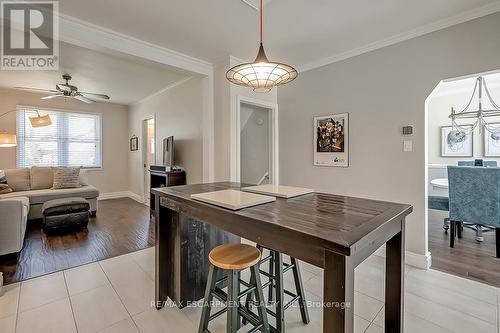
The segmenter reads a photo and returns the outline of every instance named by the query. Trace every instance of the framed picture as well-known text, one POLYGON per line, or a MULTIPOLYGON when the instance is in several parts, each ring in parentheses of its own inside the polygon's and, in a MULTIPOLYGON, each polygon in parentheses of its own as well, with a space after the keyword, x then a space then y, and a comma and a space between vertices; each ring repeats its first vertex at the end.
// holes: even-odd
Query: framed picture
MULTIPOLYGON (((483 130, 484 148, 484 156, 487 157, 500 157, 500 142, 493 139, 492 137, 492 133, 486 130, 483 130)), ((497 130, 500 131, 500 123, 491 123, 493 124, 489 124, 489 129, 493 131, 497 130)))
POLYGON ((324 116, 320 116, 314 117, 314 166, 326 166, 349 167, 349 117, 347 112, 342 114, 335 114, 324 116))
POLYGON ((448 141, 448 137, 453 128, 452 126, 445 126, 441 127, 441 157, 473 157, 473 125, 461 125, 468 133, 463 141, 457 143, 453 143, 448 141))
POLYGON ((137 137, 134 135, 130 140, 130 151, 137 151, 138 149, 138 137, 137 137))

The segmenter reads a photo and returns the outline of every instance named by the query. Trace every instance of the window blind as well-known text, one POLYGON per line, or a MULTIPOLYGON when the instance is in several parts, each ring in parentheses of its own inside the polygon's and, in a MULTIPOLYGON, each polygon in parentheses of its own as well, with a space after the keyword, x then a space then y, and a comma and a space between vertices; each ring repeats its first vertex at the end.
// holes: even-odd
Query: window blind
POLYGON ((29 118, 37 115, 36 109, 18 107, 17 112, 17 167, 46 166, 79 167, 90 168, 101 167, 102 156, 101 145, 101 114, 65 112, 43 109, 38 109, 41 114, 49 114, 52 121, 51 125, 44 127, 32 127, 29 118))

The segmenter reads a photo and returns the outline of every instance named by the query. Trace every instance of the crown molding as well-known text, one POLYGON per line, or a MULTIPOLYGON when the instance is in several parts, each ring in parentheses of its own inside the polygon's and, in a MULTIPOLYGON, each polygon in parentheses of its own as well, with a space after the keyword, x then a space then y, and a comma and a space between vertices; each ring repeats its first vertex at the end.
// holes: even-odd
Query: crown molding
POLYGON ((500 0, 487 5, 441 20, 423 26, 397 35, 368 44, 364 46, 330 56, 317 61, 311 62, 298 67, 298 72, 305 72, 353 57, 395 44, 414 38, 422 36, 432 32, 440 30, 462 23, 488 15, 495 13, 500 11, 500 0))
POLYGON ((184 78, 183 78, 165 87, 150 95, 145 97, 142 99, 131 104, 131 106, 135 106, 148 100, 159 95, 160 95, 173 88, 181 85, 187 82, 193 78, 193 76, 189 76, 184 78))
POLYGON ((64 14, 59 14, 60 30, 59 40, 87 48, 123 53, 147 59, 175 67, 201 75, 211 75, 213 71, 213 65, 209 62, 166 48, 96 25, 64 14))
MULTIPOLYGON (((258 12, 260 11, 259 4, 259 0, 239 0, 251 8, 258 12)), ((263 3, 264 7, 265 6, 272 0, 264 0, 263 3)))

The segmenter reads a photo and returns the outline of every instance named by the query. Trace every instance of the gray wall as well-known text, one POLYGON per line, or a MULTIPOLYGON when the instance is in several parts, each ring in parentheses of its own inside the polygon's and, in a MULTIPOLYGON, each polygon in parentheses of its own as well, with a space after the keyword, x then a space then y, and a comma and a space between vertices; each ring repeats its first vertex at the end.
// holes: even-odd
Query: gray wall
MULTIPOLYGON (((137 135, 141 141, 142 123, 143 119, 154 116, 156 121, 156 163, 162 166, 162 146, 163 138, 174 135, 175 153, 175 165, 186 171, 186 181, 190 184, 203 182, 203 128, 202 124, 203 116, 203 94, 202 79, 194 77, 157 94, 129 107, 129 123, 128 136, 137 135)), ((144 178, 142 156, 142 144, 141 142, 139 151, 129 151, 128 155, 129 177, 129 190, 142 198, 144 194, 144 178)))
POLYGON ((280 109, 280 179, 282 184, 313 187, 317 190, 343 194, 409 203, 415 208, 407 222, 407 250, 424 255, 427 247, 424 207, 425 195, 425 99, 442 79, 492 70, 500 68, 500 14, 498 13, 420 37, 300 74, 297 81, 278 89, 278 101, 280 109), (350 116, 350 168, 313 167, 313 145, 312 116, 348 112, 350 116), (414 148, 413 153, 403 153, 401 127, 408 124, 415 125, 414 148))

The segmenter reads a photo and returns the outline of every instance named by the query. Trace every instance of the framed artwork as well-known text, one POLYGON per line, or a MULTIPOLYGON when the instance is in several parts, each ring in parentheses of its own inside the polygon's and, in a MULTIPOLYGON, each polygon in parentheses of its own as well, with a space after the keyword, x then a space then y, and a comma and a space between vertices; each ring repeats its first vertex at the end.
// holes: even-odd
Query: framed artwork
MULTIPOLYGON (((499 135, 497 134, 493 134, 486 130, 483 130, 484 148, 484 156, 487 157, 500 157, 500 142, 496 141, 497 140, 492 139, 492 135, 499 135)), ((500 123, 491 123, 493 124, 489 124, 489 129, 491 129, 494 133, 496 129, 497 130, 500 131, 500 123)))
POLYGON ((460 142, 455 143, 449 142, 448 137, 453 128, 452 126, 445 126, 441 127, 441 157, 473 157, 473 125, 460 125, 467 129, 468 134, 466 134, 464 139, 460 142))
POLYGON ((130 151, 138 151, 138 136, 137 138, 134 134, 130 140, 130 151))
POLYGON ((335 114, 324 116, 320 116, 314 117, 314 159, 313 164, 316 166, 326 166, 349 167, 349 117, 347 112, 342 114, 335 114))

